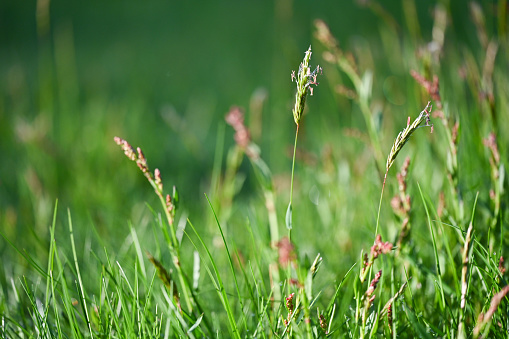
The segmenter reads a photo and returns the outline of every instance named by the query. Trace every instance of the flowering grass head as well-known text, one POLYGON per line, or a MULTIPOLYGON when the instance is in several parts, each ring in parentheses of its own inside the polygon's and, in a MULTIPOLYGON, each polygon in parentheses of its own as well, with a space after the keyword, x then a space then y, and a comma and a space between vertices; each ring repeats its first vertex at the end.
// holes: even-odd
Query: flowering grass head
POLYGON ((299 69, 296 76, 295 71, 292 71, 292 82, 295 80, 297 84, 297 88, 295 104, 293 111, 294 121, 298 126, 304 110, 305 104, 306 99, 308 92, 313 96, 313 84, 314 86, 318 85, 317 79, 318 73, 322 73, 322 68, 318 65, 313 72, 309 65, 312 52, 311 51, 311 45, 308 50, 305 52, 305 56, 302 63, 300 64, 299 69))
POLYGON ((430 120, 430 115, 432 108, 431 104, 429 101, 427 105, 424 109, 414 121, 410 125, 410 119, 407 124, 407 125, 398 135, 394 142, 389 155, 387 159, 386 166, 387 173, 394 162, 398 154, 409 139, 413 132, 420 127, 431 127, 431 132, 433 132, 433 125, 430 120))

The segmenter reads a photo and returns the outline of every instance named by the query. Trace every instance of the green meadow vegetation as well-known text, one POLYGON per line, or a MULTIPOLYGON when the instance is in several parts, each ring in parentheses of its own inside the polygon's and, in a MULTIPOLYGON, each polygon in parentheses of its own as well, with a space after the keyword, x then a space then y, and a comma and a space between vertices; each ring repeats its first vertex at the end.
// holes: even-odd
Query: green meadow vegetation
POLYGON ((40 0, 35 3, 4 3, 0 5, 1 48, 0 55, 0 250, 0 338, 374 338, 508 338, 509 328, 508 240, 507 151, 509 144, 509 75, 508 2, 501 0, 480 2, 361 1, 342 4, 276 1, 272 4, 185 4, 96 2, 75 5, 40 0))

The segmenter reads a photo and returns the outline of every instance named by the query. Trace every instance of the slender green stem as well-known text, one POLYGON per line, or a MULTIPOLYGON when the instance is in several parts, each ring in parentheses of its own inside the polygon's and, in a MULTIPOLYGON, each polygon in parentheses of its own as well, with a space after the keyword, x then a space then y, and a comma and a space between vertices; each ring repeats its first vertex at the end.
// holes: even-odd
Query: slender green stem
MULTIPOLYGON (((290 201, 287 212, 286 219, 286 224, 288 231, 288 239, 291 244, 291 239, 292 225, 291 227, 293 216, 293 192, 294 174, 295 166, 296 152, 297 142, 298 138, 299 124, 295 124, 297 125, 296 130, 294 146, 292 165, 291 177, 290 194, 290 201)), ((291 265, 289 264, 287 268, 287 279, 290 280, 291 278, 291 265)), ((291 292, 291 284, 287 283, 287 292, 289 296, 291 292)))
POLYGON ((303 302, 304 314, 304 320, 306 327, 306 336, 308 339, 312 339, 313 338, 312 333, 311 322, 310 307, 308 297, 306 293, 304 288, 301 289, 301 294, 303 302))
POLYGON ((172 260, 177 271, 177 273, 186 305, 189 311, 193 310, 194 306, 199 305, 191 289, 189 281, 182 269, 180 261, 180 253, 179 244, 176 236, 176 232, 174 224, 174 219, 167 207, 163 192, 159 189, 154 180, 149 178, 148 181, 154 189, 160 201, 164 211, 168 225, 170 228, 170 232, 168 232, 167 228, 163 226, 162 229, 163 233, 172 257, 172 260))
MULTIPOLYGON (((375 239, 377 235, 379 227, 379 222, 381 211, 381 205, 382 203, 384 190, 387 177, 388 170, 386 170, 386 171, 383 182, 380 198, 377 216, 375 232, 375 239)), ((369 267, 368 282, 370 282, 372 278, 372 274, 373 266, 369 267)))
POLYGON ((375 233, 375 237, 378 233, 379 226, 379 222, 381 211, 381 207, 383 196, 384 190, 388 172, 388 170, 387 170, 384 177, 381 193, 378 210, 376 224, 375 233))
MULTIPOLYGON (((293 206, 293 193, 294 175, 295 163, 296 155, 296 151, 298 136, 299 128, 299 124, 297 124, 295 138, 293 154, 292 166, 291 177, 290 197, 290 206, 293 206)), ((289 228, 288 231, 288 237, 291 242, 291 228, 289 228)), ((293 207, 290 213, 294 214, 293 213, 293 207)))
POLYGON ((170 228, 170 235, 165 227, 162 230, 164 234, 165 238, 167 242, 175 251, 179 258, 179 250, 178 241, 176 237, 176 232, 174 226, 173 218, 170 214, 166 205, 166 201, 164 197, 163 193, 157 186, 153 179, 149 179, 148 181, 154 189, 159 199, 165 213, 165 216, 167 220, 168 225, 170 228), (171 234, 171 239, 170 237, 171 234))
MULTIPOLYGON (((365 334, 365 330, 366 322, 365 323, 367 309, 363 308, 362 313, 364 314, 360 314, 360 302, 361 294, 359 289, 357 297, 356 319, 357 321, 359 316, 363 317, 362 318, 362 322, 360 328, 360 338, 364 338, 365 334)), ((380 216, 381 212, 381 207, 386 180, 387 178, 388 168, 385 173, 381 191, 377 216, 375 231, 375 238, 378 233, 380 216)), ((368 282, 371 282, 372 279, 373 265, 371 265, 368 271, 368 282)), ((362 277, 365 278, 365 275, 362 277)))

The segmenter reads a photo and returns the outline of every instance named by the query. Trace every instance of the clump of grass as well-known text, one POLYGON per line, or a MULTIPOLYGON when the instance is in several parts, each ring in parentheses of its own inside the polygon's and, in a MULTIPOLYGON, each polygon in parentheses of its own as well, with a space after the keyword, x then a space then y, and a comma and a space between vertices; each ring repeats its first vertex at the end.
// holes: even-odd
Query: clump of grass
POLYGON ((378 271, 373 279, 371 279, 371 274, 376 259, 381 255, 390 253, 393 248, 393 244, 389 242, 382 242, 381 236, 377 234, 374 244, 371 248, 369 259, 367 253, 361 256, 363 260, 359 276, 359 280, 355 282, 356 286, 356 308, 355 317, 359 331, 359 337, 364 338, 366 334, 367 320, 369 311, 376 297, 374 293, 377 286, 382 276, 382 270, 378 271), (362 285, 366 280, 369 274, 369 278, 370 284, 362 295, 362 285))
MULTIPOLYGON (((164 224, 160 224, 166 244, 172 257, 173 267, 175 268, 180 285, 178 289, 169 273, 160 262, 148 254, 149 259, 157 270, 160 278, 164 284, 172 293, 176 308, 182 313, 184 312, 180 299, 182 295, 185 302, 186 312, 194 313, 194 317, 190 320, 197 322, 203 312, 202 308, 195 295, 189 278, 182 268, 180 248, 180 242, 177 236, 175 225, 175 216, 179 202, 178 191, 174 185, 172 195, 164 193, 163 185, 160 171, 156 168, 153 173, 149 169, 146 157, 140 147, 137 147, 136 152, 132 146, 125 140, 116 136, 114 140, 116 144, 120 146, 127 158, 136 163, 138 167, 150 183, 158 197, 165 214, 169 233, 167 228, 164 224)), ((210 328, 206 320, 205 325, 210 328)))

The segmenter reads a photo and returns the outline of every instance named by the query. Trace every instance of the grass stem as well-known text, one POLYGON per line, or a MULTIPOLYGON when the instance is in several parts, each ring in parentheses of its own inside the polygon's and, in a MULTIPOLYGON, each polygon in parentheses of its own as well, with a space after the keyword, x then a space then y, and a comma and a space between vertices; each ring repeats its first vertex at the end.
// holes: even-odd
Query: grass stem
POLYGON ((287 220, 291 221, 287 224, 288 232, 288 237, 291 242, 291 236, 293 217, 293 197, 294 179, 295 165, 296 153, 298 137, 299 129, 299 124, 297 124, 295 136, 295 139, 293 152, 292 167, 291 174, 290 195, 290 199, 289 208, 287 213, 289 213, 289 216, 287 216, 287 220))

